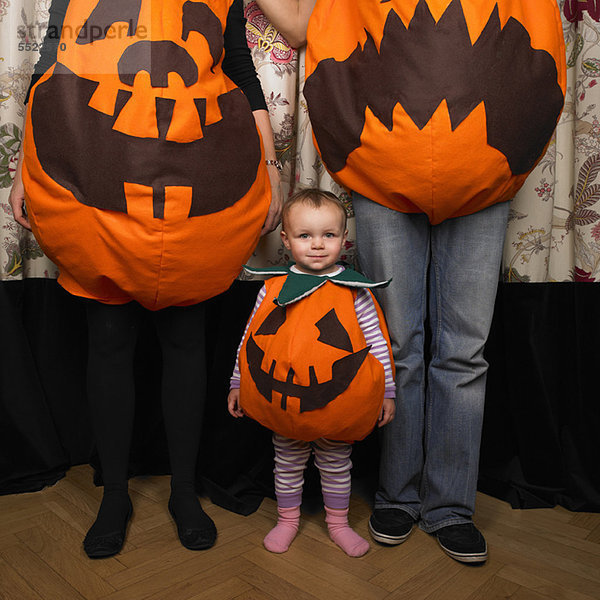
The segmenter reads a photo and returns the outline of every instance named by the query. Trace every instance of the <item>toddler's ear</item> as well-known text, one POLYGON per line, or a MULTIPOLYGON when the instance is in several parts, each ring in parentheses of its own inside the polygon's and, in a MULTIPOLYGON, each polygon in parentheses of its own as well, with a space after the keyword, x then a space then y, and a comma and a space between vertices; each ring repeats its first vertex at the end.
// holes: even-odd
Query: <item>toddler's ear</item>
POLYGON ((289 250, 290 249, 290 245, 288 237, 285 231, 281 229, 280 234, 281 238, 285 247, 289 250))

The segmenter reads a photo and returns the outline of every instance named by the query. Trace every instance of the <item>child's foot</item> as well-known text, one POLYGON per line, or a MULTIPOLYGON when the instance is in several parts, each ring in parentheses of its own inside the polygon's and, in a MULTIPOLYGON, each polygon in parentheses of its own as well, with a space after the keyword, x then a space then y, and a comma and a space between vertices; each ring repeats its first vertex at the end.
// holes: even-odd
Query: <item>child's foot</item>
POLYGON ((331 509, 325 506, 326 514, 326 520, 331 539, 347 554, 352 557, 359 557, 365 554, 370 548, 368 541, 363 538, 350 528, 347 517, 348 513, 348 509, 331 509))
POLYGON ((263 542, 266 549, 275 553, 282 553, 287 551, 291 543, 295 537, 299 526, 300 512, 300 507, 283 508, 278 507, 278 520, 277 524, 265 537, 263 542))

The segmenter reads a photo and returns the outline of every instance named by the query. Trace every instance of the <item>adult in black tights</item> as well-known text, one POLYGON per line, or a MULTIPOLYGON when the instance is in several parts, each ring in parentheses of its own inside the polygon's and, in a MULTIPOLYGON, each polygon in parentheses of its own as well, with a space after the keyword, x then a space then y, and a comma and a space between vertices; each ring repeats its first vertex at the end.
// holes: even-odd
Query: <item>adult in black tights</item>
MULTIPOLYGON (((84 549, 91 558, 111 556, 121 551, 133 506, 128 494, 128 463, 133 424, 135 399, 133 369, 134 350, 144 308, 135 301, 116 305, 86 299, 89 332, 88 395, 93 428, 104 481, 104 492, 97 518, 84 539, 84 549)), ((169 510, 175 521, 181 543, 190 550, 210 548, 216 540, 216 526, 202 509, 195 492, 195 469, 201 433, 206 381, 204 341, 204 304, 200 303, 187 306, 171 306, 151 313, 159 338, 163 357, 162 404, 172 476, 169 510)), ((280 183, 271 129, 265 101, 246 43, 242 0, 232 0, 223 37, 225 54, 222 64, 223 70, 246 95, 263 141, 272 194, 271 204, 262 233, 272 230, 278 223, 281 204, 280 183)), ((69 0, 53 0, 50 10, 49 27, 30 87, 56 62, 58 44, 69 0)), ((25 192, 21 175, 22 151, 10 198, 15 219, 24 227, 31 229, 24 207, 25 192)))

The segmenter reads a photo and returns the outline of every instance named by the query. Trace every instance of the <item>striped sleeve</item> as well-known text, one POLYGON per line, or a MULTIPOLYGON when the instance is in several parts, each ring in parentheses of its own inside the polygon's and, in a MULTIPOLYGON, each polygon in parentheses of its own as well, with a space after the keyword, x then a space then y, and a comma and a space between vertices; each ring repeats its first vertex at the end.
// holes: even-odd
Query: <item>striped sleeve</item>
POLYGON ((236 353, 236 360, 233 373, 230 379, 230 389, 239 389, 240 384, 239 356, 241 349, 241 347, 246 335, 251 322, 258 308, 264 299, 266 294, 266 288, 264 284, 258 293, 254 308, 247 323, 241 340, 236 353))
POLYGON ((385 398, 395 398, 396 394, 396 388, 392 373, 391 361, 388 346, 380 327, 378 315, 371 293, 365 289, 359 289, 357 293, 355 301, 355 309, 359 325, 364 335, 367 345, 371 346, 370 351, 379 361, 383 365, 385 376, 385 398))

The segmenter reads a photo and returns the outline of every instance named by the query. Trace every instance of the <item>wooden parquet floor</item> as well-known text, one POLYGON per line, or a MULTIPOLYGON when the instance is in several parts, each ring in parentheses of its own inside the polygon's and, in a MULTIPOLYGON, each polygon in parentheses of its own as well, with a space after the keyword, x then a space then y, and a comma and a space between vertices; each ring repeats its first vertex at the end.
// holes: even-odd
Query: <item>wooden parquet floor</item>
MULTIPOLYGON (((273 555, 262 548, 262 538, 275 521, 275 504, 267 499, 256 513, 245 518, 203 501, 203 506, 216 522, 220 534, 215 548, 202 552, 190 552, 180 545, 166 508, 169 489, 168 477, 155 477, 130 481, 134 513, 124 551, 117 557, 93 561, 86 558, 80 541, 93 520, 102 490, 93 486, 91 468, 82 466, 70 469, 67 477, 52 487, 36 493, 0 497, 0 599, 5 600, 262 600, 393 600, 504 600, 583 600, 600 599, 600 514, 572 513, 562 508, 519 511, 494 498, 479 494, 476 518, 490 546, 490 559, 483 567, 464 566, 445 556, 434 539, 418 530, 400 547, 384 547, 373 543, 370 551, 360 559, 347 558, 328 538, 322 513, 304 515, 300 532, 288 553, 273 555)), ((366 538, 370 507, 364 499, 352 496, 351 523, 366 538)))

